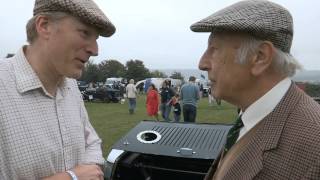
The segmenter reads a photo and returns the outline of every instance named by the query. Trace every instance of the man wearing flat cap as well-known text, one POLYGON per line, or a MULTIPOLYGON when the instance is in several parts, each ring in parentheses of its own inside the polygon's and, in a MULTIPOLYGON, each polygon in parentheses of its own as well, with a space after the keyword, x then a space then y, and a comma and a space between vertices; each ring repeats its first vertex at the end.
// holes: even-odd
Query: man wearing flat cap
POLYGON ((320 106, 311 98, 299 89, 290 78, 300 66, 290 53, 293 34, 293 20, 288 10, 273 2, 262 0, 247 0, 233 4, 192 25, 191 30, 197 32, 210 32, 207 49, 201 58, 199 64, 200 69, 208 72, 208 76, 212 83, 213 93, 214 98, 222 99, 242 109, 240 115, 226 137, 226 143, 219 156, 212 165, 205 179, 232 180, 270 179, 274 180, 291 179, 320 179, 320 106))
POLYGON ((108 37, 115 33, 115 27, 92 0, 36 0, 32 17, 27 24, 26 28, 29 45, 23 46, 13 57, 0 61, 0 180, 7 180, 30 179, 71 180, 103 179, 103 172, 101 168, 104 164, 101 147, 101 140, 91 125, 83 102, 75 80, 81 76, 82 70, 90 57, 98 54, 97 38, 101 36, 108 37))

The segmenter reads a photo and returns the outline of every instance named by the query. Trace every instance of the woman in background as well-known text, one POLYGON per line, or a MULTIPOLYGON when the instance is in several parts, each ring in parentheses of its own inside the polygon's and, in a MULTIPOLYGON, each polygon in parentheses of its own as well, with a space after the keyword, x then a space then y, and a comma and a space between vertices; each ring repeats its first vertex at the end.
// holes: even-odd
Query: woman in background
POLYGON ((154 84, 151 84, 148 89, 147 93, 146 104, 147 109, 147 113, 149 116, 153 116, 155 117, 157 121, 159 121, 158 117, 159 101, 159 95, 157 90, 154 84))

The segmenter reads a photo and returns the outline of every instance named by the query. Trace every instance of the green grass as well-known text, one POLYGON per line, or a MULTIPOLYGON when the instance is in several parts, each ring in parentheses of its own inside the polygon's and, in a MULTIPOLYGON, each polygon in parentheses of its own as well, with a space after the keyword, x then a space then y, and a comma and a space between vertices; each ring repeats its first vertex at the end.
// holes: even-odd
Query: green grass
MULTIPOLYGON (((115 103, 89 102, 85 103, 91 122, 100 137, 103 141, 103 151, 104 157, 108 154, 112 145, 116 142, 131 129, 138 123, 142 120, 152 120, 152 118, 146 115, 145 100, 145 96, 143 95, 138 97, 137 102, 137 108, 135 114, 131 115, 129 114, 127 100, 125 104, 115 103)), ((223 101, 221 106, 216 105, 210 106, 208 104, 208 98, 204 98, 199 101, 197 112, 197 123, 231 123, 235 119, 236 115, 236 108, 233 106, 223 101)))

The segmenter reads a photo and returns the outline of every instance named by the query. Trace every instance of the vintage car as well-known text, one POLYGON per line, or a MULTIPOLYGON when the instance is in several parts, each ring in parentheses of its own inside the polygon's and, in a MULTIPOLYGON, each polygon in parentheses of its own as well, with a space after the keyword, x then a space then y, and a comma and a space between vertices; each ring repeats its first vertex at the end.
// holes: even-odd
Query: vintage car
POLYGON ((84 100, 89 101, 101 101, 109 103, 110 102, 118 103, 121 100, 120 91, 116 89, 114 89, 107 87, 100 87, 96 88, 87 88, 83 93, 82 91, 83 98, 84 100))
POLYGON ((77 81, 78 89, 79 87, 80 92, 84 92, 89 86, 89 84, 84 81, 77 81))

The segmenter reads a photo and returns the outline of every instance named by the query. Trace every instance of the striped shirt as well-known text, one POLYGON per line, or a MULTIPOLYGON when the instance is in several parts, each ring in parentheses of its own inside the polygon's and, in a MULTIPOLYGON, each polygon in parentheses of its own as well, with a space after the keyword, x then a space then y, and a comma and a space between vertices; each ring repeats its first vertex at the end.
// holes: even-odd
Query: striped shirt
POLYGON ((103 164, 104 160, 102 156, 101 145, 101 141, 89 121, 87 113, 75 80, 66 78, 62 84, 58 89, 55 97, 52 97, 45 89, 24 55, 22 47, 14 57, 0 61, 0 167, 0 180, 33 179, 37 179, 48 176, 71 169, 80 164, 103 164))

